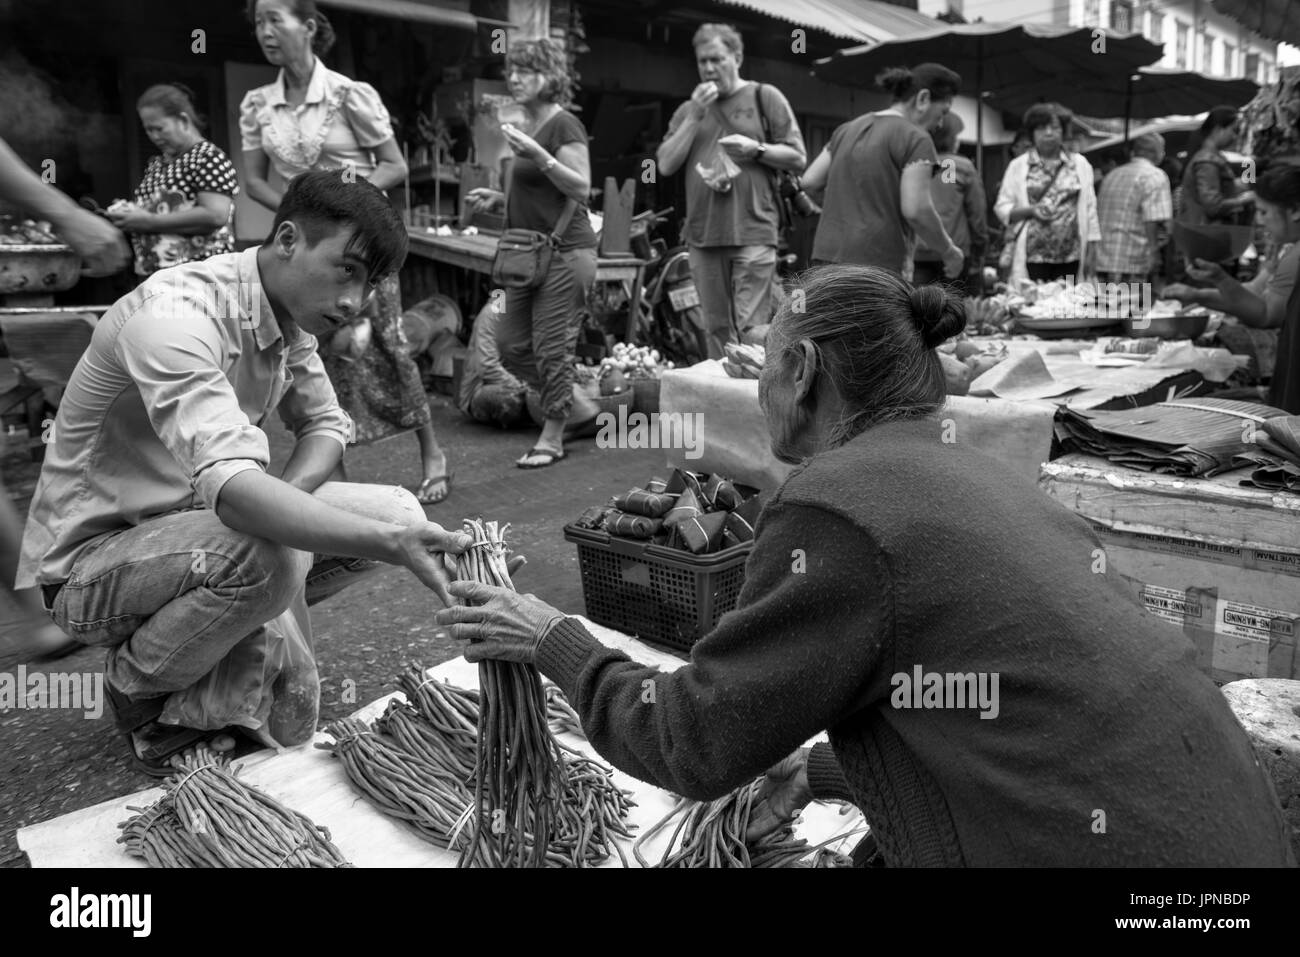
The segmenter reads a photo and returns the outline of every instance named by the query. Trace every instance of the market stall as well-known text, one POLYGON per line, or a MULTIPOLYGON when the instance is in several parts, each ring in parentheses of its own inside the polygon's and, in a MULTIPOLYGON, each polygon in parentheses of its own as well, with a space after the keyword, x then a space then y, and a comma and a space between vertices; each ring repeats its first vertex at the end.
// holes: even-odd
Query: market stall
MULTIPOLYGON (((358 867, 455 867, 458 854, 420 839, 414 828, 377 811, 350 782, 339 760, 321 747, 309 746, 278 753, 266 750, 246 758, 241 778, 330 831, 330 839, 349 862, 358 867)), ((155 787, 18 830, 18 844, 28 853, 33 867, 140 867, 144 863, 128 855, 118 840, 120 824, 163 794, 155 787)), ((795 833, 813 846, 844 834, 829 846, 848 852, 864 832, 860 814, 841 815, 839 805, 812 805, 805 811, 795 833)), ((626 824, 634 836, 643 834, 672 811, 677 803, 673 796, 615 770, 614 783, 631 793, 632 806, 626 824)), ((624 651, 641 663, 671 671, 685 662, 628 637, 583 620, 585 625, 603 642, 624 651)), ((458 658, 428 670, 428 677, 467 689, 478 689, 478 667, 458 658)), ((639 852, 649 863, 660 861, 669 845, 670 828, 645 840, 639 852)), ((369 703, 352 716, 368 723, 381 715, 400 692, 369 703)), ((598 757, 586 739, 567 731, 557 735, 562 744, 590 757, 598 757)), ((618 839, 629 866, 640 866, 629 839, 618 839)), ((321 731, 313 744, 329 745, 330 737, 321 731)), ((621 867, 617 853, 600 866, 621 867)))

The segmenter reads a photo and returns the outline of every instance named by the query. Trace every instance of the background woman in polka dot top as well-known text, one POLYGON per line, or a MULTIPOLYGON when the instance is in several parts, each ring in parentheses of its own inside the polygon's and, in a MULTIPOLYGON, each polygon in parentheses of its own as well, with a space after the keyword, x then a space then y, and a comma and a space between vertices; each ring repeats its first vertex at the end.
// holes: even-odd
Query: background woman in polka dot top
POLYGON ((130 204, 114 204, 108 211, 109 219, 130 236, 135 255, 135 271, 145 277, 163 268, 235 250, 230 226, 234 195, 238 190, 235 166, 225 152, 202 136, 203 123, 195 109, 191 90, 179 84, 163 84, 150 87, 138 100, 137 109, 143 128, 161 154, 151 158, 130 204))

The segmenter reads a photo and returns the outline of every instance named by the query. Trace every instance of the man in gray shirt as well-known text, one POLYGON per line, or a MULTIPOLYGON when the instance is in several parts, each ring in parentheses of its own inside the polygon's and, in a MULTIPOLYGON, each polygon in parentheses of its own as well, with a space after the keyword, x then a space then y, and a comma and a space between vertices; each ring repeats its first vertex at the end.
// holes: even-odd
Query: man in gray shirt
POLYGON ((802 172, 806 163, 805 145, 789 103, 777 88, 741 79, 739 73, 743 58, 743 42, 738 32, 729 25, 705 24, 695 33, 694 44, 701 83, 671 117, 667 136, 657 151, 658 171, 669 176, 684 167, 687 180, 687 222, 684 236, 708 334, 710 358, 722 358, 724 343, 738 340, 744 330, 770 322, 780 220, 777 171, 802 172))

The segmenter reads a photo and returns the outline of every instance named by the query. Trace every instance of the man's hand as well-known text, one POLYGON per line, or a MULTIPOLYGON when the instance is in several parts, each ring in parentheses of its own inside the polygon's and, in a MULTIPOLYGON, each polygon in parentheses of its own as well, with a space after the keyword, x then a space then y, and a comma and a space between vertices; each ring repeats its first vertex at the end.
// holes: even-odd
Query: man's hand
POLYGON ((706 81, 699 84, 692 93, 691 100, 694 115, 696 119, 701 119, 711 104, 717 101, 719 94, 717 84, 713 81, 706 81))
POLYGON ((463 605, 452 605, 435 613, 434 618, 437 625, 447 630, 452 638, 469 642, 465 651, 466 660, 472 662, 488 659, 530 664, 534 662, 537 648, 553 626, 565 618, 564 614, 531 594, 520 594, 507 588, 491 586, 476 582, 458 581, 450 585, 451 595, 468 603, 463 605))
POLYGON ((435 591, 445 606, 454 602, 449 589, 451 578, 444 561, 444 555, 459 555, 471 544, 472 538, 467 534, 460 532, 449 532, 436 523, 426 522, 405 527, 397 533, 398 563, 407 568, 425 585, 435 591))
POLYGON ((812 800, 812 793, 807 776, 807 765, 809 750, 801 747, 768 771, 760 789, 759 800, 752 811, 746 840, 752 842, 776 830, 793 819, 796 814, 812 800))
POLYGON ((726 153, 734 159, 752 159, 758 156, 759 141, 739 133, 734 133, 720 138, 717 143, 726 153))
POLYGON ((52 224, 57 234, 78 252, 84 261, 83 274, 91 277, 108 276, 121 271, 126 265, 130 256, 130 250, 121 232, 111 224, 100 217, 82 209, 70 209, 66 216, 52 224))
POLYGON ((1199 282, 1205 282, 1217 285, 1230 277, 1219 263, 1196 258, 1193 263, 1188 265, 1186 270, 1188 275, 1199 282))

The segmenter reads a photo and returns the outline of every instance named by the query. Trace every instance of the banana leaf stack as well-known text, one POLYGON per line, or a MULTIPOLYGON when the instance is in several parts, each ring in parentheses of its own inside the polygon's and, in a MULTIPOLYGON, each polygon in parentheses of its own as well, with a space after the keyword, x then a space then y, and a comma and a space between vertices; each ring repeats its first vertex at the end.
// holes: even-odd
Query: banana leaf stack
POLYGON ((1252 468, 1251 475, 1240 484, 1263 488, 1272 491, 1288 491, 1300 493, 1300 415, 1288 415, 1269 419, 1261 425, 1262 434, 1257 435, 1258 448, 1238 455, 1234 460, 1235 466, 1252 468))
POLYGON ((1189 398, 1126 410, 1102 411, 1068 408, 1059 412, 1055 425, 1056 436, 1065 450, 1093 455, 1130 468, 1185 477, 1209 476, 1241 467, 1236 458, 1259 452, 1265 422, 1287 413, 1261 404, 1211 398, 1189 398))
POLYGON ((642 488, 633 489, 614 497, 608 505, 586 510, 575 524, 579 527, 605 531, 615 536, 639 539, 697 554, 706 554, 753 540, 755 525, 763 504, 756 491, 733 483, 717 475, 700 474, 678 468, 669 480, 654 478, 642 488))

